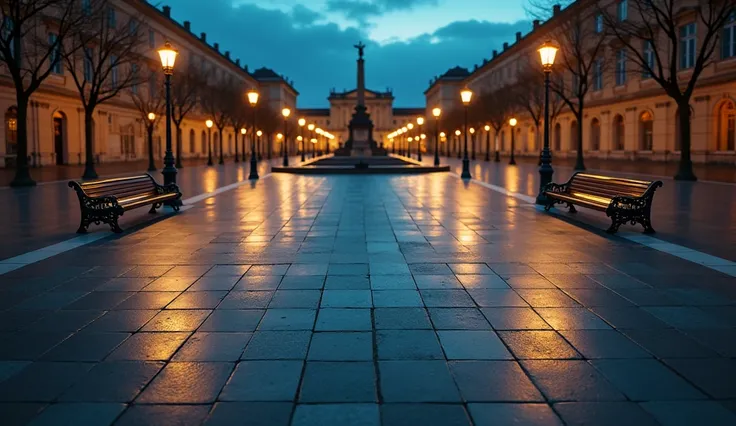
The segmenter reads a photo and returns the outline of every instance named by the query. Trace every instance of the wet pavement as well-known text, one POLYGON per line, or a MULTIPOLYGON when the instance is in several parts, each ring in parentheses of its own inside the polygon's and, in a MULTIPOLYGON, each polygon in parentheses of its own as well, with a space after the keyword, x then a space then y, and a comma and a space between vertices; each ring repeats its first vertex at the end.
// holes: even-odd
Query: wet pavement
MULTIPOLYGON (((527 203, 446 174, 415 176, 299 176, 275 174, 252 185, 247 184, 197 203, 180 214, 75 249, 0 276, 0 415, 3 425, 164 425, 362 425, 731 425, 736 423, 736 278, 603 232, 603 228, 585 227, 543 213, 527 203)), ((506 169, 507 183, 524 181, 506 169)))

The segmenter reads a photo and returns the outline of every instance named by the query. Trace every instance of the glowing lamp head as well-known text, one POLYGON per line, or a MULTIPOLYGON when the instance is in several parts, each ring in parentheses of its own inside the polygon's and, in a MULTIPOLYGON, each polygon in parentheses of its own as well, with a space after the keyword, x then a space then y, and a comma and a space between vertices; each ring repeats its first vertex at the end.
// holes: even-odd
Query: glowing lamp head
POLYGON ((282 133, 278 133, 277 135, 277 139, 279 140, 283 139, 283 135, 282 133))
POLYGON ((288 118, 290 116, 291 112, 292 111, 288 108, 283 108, 282 110, 282 114, 284 118, 288 118))
POLYGON ((462 90, 460 94, 461 94, 461 99, 463 103, 463 104, 468 105, 471 101, 473 95, 472 91, 466 88, 467 89, 462 90))
POLYGON ((486 132, 490 131, 490 127, 489 125, 485 125, 484 128, 484 129, 486 132))
POLYGON ((152 122, 156 119, 156 114, 152 112, 149 112, 147 115, 148 120, 152 122))
POLYGON ((247 133, 247 129, 245 128, 241 128, 240 131, 241 134, 244 135, 247 133))
POLYGON ((456 136, 460 136, 461 135, 461 131, 460 130, 456 130, 455 133, 456 136))
MULTIPOLYGON (((408 129, 405 125, 405 127, 401 127, 403 128, 401 129, 403 133, 405 133, 409 130, 408 129)), ((409 128, 411 128, 410 126, 409 128)), ((413 128, 413 125, 412 126, 413 128)))
POLYGON ((317 143, 317 139, 316 138, 312 138, 311 141, 312 144, 316 144, 317 143))
POLYGON ((257 136, 260 137, 262 136, 263 132, 260 130, 259 129, 256 133, 257 136))
POLYGON ((301 127, 302 127, 306 124, 306 120, 304 118, 300 118, 298 121, 298 125, 301 127))
POLYGON ((410 130, 414 128, 414 127, 413 123, 408 123, 406 127, 410 130))
POLYGON ((420 126, 424 124, 424 118, 422 117, 418 117, 417 120, 416 119, 418 125, 420 126))
POLYGON ((516 118, 510 118, 509 120, 509 124, 511 127, 515 127, 516 126, 518 122, 516 118))
POLYGON ((206 120, 205 124, 207 128, 212 128, 214 123, 212 122, 214 121, 207 119, 209 120, 206 120))
POLYGON ((257 103, 259 99, 259 93, 254 89, 252 89, 247 92, 247 97, 250 104, 250 105, 255 106, 257 103))
POLYGON ((558 51, 558 49, 551 41, 547 41, 541 46, 538 49, 542 66, 545 71, 550 71, 554 64, 556 55, 558 51))
POLYGON ((475 129, 471 127, 469 130, 469 132, 470 134, 474 134, 475 133, 475 129))
POLYGON ((313 131, 315 129, 315 125, 313 124, 309 124, 308 126, 308 130, 313 131))
POLYGON ((297 136, 296 140, 301 142, 303 139, 303 137, 301 136, 297 136))
POLYGON ((420 137, 422 140, 426 139, 426 135, 425 134, 421 134, 420 137))
POLYGON ((433 116, 437 118, 440 117, 441 113, 441 109, 437 107, 435 108, 433 108, 432 113, 433 116))
POLYGON ((446 133, 445 132, 441 132, 440 135, 441 138, 445 138, 446 137, 446 133))
POLYGON ((413 141, 413 137, 409 137, 408 140, 408 142, 412 142, 413 141))
POLYGON ((158 50, 163 71, 167 75, 172 75, 178 51, 172 47, 172 45, 167 41, 162 48, 158 50))
POLYGON ((317 128, 315 131, 318 135, 322 135, 323 134, 323 130, 321 128, 317 128))

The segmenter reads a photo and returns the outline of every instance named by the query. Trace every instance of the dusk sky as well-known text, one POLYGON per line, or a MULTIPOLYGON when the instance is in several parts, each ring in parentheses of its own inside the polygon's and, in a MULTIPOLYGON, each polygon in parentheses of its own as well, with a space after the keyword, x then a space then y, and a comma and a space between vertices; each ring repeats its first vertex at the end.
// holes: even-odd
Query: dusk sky
POLYGON ((374 90, 393 89, 397 107, 423 106, 426 89, 431 78, 457 65, 472 68, 474 64, 479 64, 506 41, 513 42, 515 31, 529 32, 531 25, 525 15, 522 0, 205 0, 166 0, 162 3, 151 2, 159 7, 165 4, 172 6, 172 16, 179 21, 190 20, 194 33, 206 32, 209 43, 219 42, 221 51, 228 50, 251 70, 265 65, 292 80, 299 93, 298 107, 326 107, 330 89, 342 90, 354 88, 356 51, 352 46, 362 40, 367 46, 365 53, 367 87, 374 90))

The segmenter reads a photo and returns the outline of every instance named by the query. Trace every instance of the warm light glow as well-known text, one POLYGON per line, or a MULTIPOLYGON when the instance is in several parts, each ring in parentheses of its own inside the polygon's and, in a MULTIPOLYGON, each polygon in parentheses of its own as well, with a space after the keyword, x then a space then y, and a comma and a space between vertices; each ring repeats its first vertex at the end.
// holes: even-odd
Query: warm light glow
POLYGON ((291 112, 292 111, 288 108, 284 108, 283 107, 282 112, 283 117, 288 118, 290 116, 291 112))
POLYGON ((256 105, 259 99, 259 93, 254 89, 252 89, 247 92, 248 101, 252 106, 256 105))
POLYGON ((424 124, 424 118, 422 117, 418 117, 417 120, 417 124, 420 126, 424 124))
POLYGON ((413 123, 408 123, 406 127, 410 130, 414 128, 414 127, 413 123))
POLYGON ((303 137, 301 136, 297 136, 297 141, 302 141, 303 139, 303 137))
POLYGON ((213 121, 208 119, 205 123, 207 128, 212 128, 214 123, 213 122, 213 121))
POLYGON ((260 137, 262 136, 263 132, 260 130, 259 129, 256 133, 257 136, 260 137))
POLYGON ((551 69, 555 61, 556 54, 559 49, 550 41, 546 41, 538 50, 543 68, 547 71, 551 69))
POLYGON ((461 95, 462 103, 466 105, 470 103, 473 95, 472 91, 466 88, 467 89, 465 89, 461 91, 461 95))
POLYGON ((469 130, 469 133, 473 134, 475 133, 475 129, 471 127, 469 130))
POLYGON ((489 125, 485 125, 484 129, 486 132, 490 131, 490 127, 489 125))
POLYGON ((156 116, 153 112, 149 112, 147 116, 148 120, 152 122, 155 120, 156 116))
POLYGON ((241 134, 245 135, 247 133, 247 129, 245 128, 241 128, 240 131, 241 134))
POLYGON ((422 140, 426 139, 426 135, 425 134, 421 134, 420 137, 422 140))
POLYGON ((302 127, 306 124, 306 120, 304 118, 300 118, 298 121, 298 125, 301 127, 302 127))
POLYGON ((460 130, 456 130, 455 133, 456 136, 458 136, 462 133, 461 132, 460 130))
POLYGON ((178 54, 177 50, 174 49, 171 44, 167 41, 164 46, 164 47, 158 50, 159 55, 163 70, 165 74, 169 75, 173 74, 174 65, 178 54))
POLYGON ((323 132, 324 131, 320 128, 318 128, 314 131, 319 135, 321 135, 323 132))
POLYGON ((439 117, 441 114, 441 109, 437 107, 435 108, 433 108, 432 113, 434 117, 439 117))
POLYGON ((317 143, 317 139, 316 138, 312 138, 311 141, 311 143, 315 144, 317 143))
POLYGON ((283 135, 282 133, 278 133, 277 135, 277 139, 279 140, 283 139, 283 135))
POLYGON ((511 118, 510 117, 509 124, 511 127, 515 127, 516 126, 518 122, 516 118, 511 118))
POLYGON ((441 132, 440 135, 441 139, 442 138, 446 137, 446 133, 445 132, 441 132))
POLYGON ((308 126, 308 130, 313 131, 315 129, 315 125, 313 124, 309 124, 308 126))
POLYGON ((408 142, 412 142, 413 141, 413 137, 409 137, 408 140, 408 142))
POLYGON ((402 129, 401 129, 403 133, 404 133, 408 131, 407 127, 402 127, 402 129))

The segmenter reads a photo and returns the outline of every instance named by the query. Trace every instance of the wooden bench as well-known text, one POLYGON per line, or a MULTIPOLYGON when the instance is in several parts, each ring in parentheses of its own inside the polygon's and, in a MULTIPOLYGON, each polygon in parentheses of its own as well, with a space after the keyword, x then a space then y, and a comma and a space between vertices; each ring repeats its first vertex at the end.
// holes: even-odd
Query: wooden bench
POLYGON ((76 191, 79 200, 81 213, 81 222, 77 233, 86 233, 88 226, 92 223, 98 224, 103 223, 109 224, 113 232, 119 233, 123 230, 118 226, 118 219, 126 211, 149 205, 151 206, 149 213, 155 213, 157 208, 165 204, 172 206, 175 211, 179 211, 180 201, 182 195, 176 184, 159 185, 150 174, 137 176, 109 179, 86 182, 79 182, 71 181, 68 185, 76 191))
POLYGON ((549 183, 544 189, 544 194, 548 200, 544 211, 548 211, 556 204, 567 204, 571 213, 576 213, 575 205, 584 207, 603 212, 612 219, 612 223, 606 232, 615 233, 622 224, 629 223, 633 225, 637 223, 643 225, 645 233, 655 233, 651 225, 651 206, 655 190, 663 185, 661 181, 650 182, 577 172, 564 184, 549 183))

